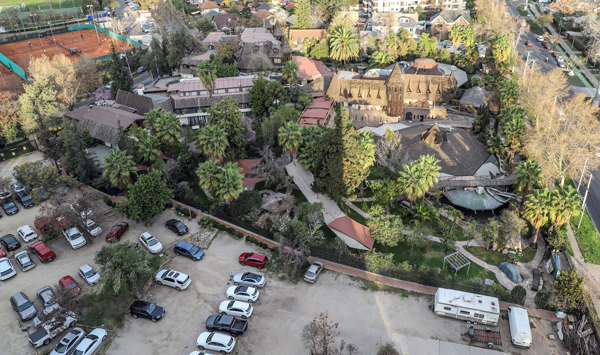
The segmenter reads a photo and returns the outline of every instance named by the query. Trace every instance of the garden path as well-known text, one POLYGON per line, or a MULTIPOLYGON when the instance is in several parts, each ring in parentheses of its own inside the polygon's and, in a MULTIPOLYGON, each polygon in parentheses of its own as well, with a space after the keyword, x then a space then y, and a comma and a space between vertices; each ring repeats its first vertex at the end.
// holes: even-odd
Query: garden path
POLYGON ((363 211, 363 210, 356 206, 350 201, 345 198, 342 197, 342 200, 346 205, 359 214, 363 217, 367 219, 371 219, 372 217, 367 213, 363 211))

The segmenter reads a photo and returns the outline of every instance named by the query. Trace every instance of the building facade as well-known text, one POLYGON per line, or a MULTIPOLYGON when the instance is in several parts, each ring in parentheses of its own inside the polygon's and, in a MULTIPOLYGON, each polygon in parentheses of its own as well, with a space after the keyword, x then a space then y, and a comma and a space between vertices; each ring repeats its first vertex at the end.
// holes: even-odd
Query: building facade
POLYGON ((419 6, 425 10, 436 8, 463 10, 466 8, 466 0, 360 0, 360 7, 362 8, 362 12, 372 16, 374 13, 397 12, 406 12, 419 6))
POLYGON ((358 127, 369 126, 376 126, 387 123, 394 123, 404 120, 409 121, 431 119, 445 119, 447 106, 456 94, 457 88, 457 81, 454 75, 454 71, 447 73, 442 72, 434 60, 421 58, 414 61, 411 67, 403 69, 397 64, 390 70, 382 70, 376 75, 367 74, 363 75, 346 71, 338 72, 334 77, 325 95, 327 99, 342 103, 349 110, 349 116, 358 127))
POLYGON ((292 49, 287 40, 282 29, 277 21, 264 20, 262 28, 246 28, 242 33, 240 37, 239 48, 234 55, 238 69, 243 72, 254 72, 264 70, 277 70, 281 68, 285 62, 291 60, 292 54, 292 49))
POLYGON ((418 37, 417 29, 418 23, 418 14, 398 13, 389 12, 387 13, 374 13, 372 19, 372 30, 385 35, 388 33, 397 33, 401 27, 409 31, 414 38, 418 37))
POLYGON ((439 13, 435 15, 431 18, 431 32, 432 36, 439 38, 446 37, 454 25, 458 25, 465 26, 469 25, 470 21, 470 12, 467 10, 444 10, 439 13))

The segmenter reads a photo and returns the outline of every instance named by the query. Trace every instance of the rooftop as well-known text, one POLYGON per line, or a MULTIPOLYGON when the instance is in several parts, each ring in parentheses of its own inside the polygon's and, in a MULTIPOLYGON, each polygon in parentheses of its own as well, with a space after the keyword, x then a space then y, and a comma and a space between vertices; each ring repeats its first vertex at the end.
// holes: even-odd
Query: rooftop
POLYGON ((369 249, 373 250, 374 239, 371 235, 370 228, 359 223, 353 220, 349 216, 344 216, 336 219, 327 226, 333 228, 357 241, 369 249))
MULTIPOLYGON (((237 76, 239 77, 217 78, 215 82, 214 90, 231 88, 238 87, 249 87, 253 86, 253 82, 254 76, 237 76)), ((167 90, 170 93, 179 91, 182 92, 188 92, 193 91, 206 90, 199 78, 194 78, 192 79, 186 80, 170 85, 167 90)))
POLYGON ((243 42, 247 43, 270 42, 277 44, 281 44, 275 38, 267 29, 261 27, 259 28, 247 28, 242 32, 240 40, 243 42))

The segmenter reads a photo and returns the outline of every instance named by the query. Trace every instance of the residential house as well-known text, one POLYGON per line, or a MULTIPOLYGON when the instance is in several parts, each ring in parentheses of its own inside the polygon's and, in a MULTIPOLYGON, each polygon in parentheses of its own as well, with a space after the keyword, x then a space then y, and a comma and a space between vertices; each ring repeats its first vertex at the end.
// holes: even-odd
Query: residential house
POLYGON ((198 4, 198 8, 199 8, 202 15, 205 15, 212 10, 215 10, 220 12, 221 10, 220 6, 215 2, 213 1, 205 1, 205 2, 198 4))
POLYGON ((376 126, 387 123, 394 123, 403 120, 408 121, 430 119, 445 119, 447 107, 451 99, 456 95, 458 83, 454 75, 454 70, 449 73, 442 71, 432 59, 418 58, 409 68, 403 69, 396 63, 391 70, 383 69, 375 72, 371 71, 364 75, 347 71, 341 71, 335 74, 327 90, 325 97, 330 100, 334 100, 348 107, 350 117, 357 127, 370 126, 376 126))
POLYGON ((389 33, 397 33, 400 28, 404 28, 410 32, 414 38, 419 38, 419 32, 417 31, 418 21, 418 14, 398 13, 389 12, 387 13, 374 13, 372 17, 372 31, 375 31, 385 36, 389 33))
POLYGON ((253 13, 261 22, 268 19, 272 19, 274 16, 272 12, 262 9, 260 10, 259 10, 254 13, 253 13))
POLYGON ((420 6, 423 10, 428 10, 432 6, 440 1, 442 2, 442 7, 445 9, 464 10, 466 7, 466 0, 360 0, 359 6, 361 10, 367 17, 372 17, 375 13, 398 12, 408 13, 409 9, 414 9, 420 6))
POLYGON ((204 18, 209 21, 212 21, 212 18, 215 16, 220 14, 221 13, 220 10, 212 9, 211 10, 204 14, 204 18))
POLYGON ((118 148, 118 141, 122 131, 127 131, 130 126, 135 123, 141 126, 143 126, 144 116, 109 106, 91 106, 84 106, 64 114, 64 117, 68 120, 73 120, 77 121, 80 128, 88 131, 91 137, 103 142, 107 147, 118 148))
POLYGON ((291 60, 292 49, 289 44, 278 22, 274 21, 264 20, 262 28, 245 28, 240 37, 239 48, 235 55, 236 63, 239 70, 245 72, 253 72, 261 70, 267 70, 280 69, 286 61, 291 60))
POLYGON ((197 76, 197 67, 201 62, 210 60, 210 55, 218 55, 217 45, 220 43, 224 43, 228 41, 234 41, 238 39, 239 35, 227 35, 223 32, 210 32, 203 41, 203 47, 207 50, 203 53, 199 53, 191 54, 183 58, 179 71, 182 78, 192 78, 197 76))
POLYGON ((298 72, 299 76, 298 79, 302 87, 309 93, 318 92, 326 92, 334 75, 321 61, 312 60, 305 57, 297 56, 293 56, 292 61, 297 64, 299 69, 298 72))
POLYGON ((143 116, 151 110, 154 109, 162 109, 168 112, 172 111, 171 101, 167 97, 149 93, 145 93, 141 94, 133 92, 121 90, 118 90, 113 107, 120 108, 116 105, 122 105, 134 109, 134 113, 143 116))
POLYGON ((321 41, 329 31, 326 29, 288 29, 288 36, 290 44, 294 49, 299 49, 303 48, 304 41, 308 38, 315 38, 317 42, 321 41))
POLYGON ((329 119, 331 119, 333 115, 333 110, 334 100, 328 100, 322 97, 313 100, 313 102, 308 106, 302 114, 299 122, 300 126, 323 125, 332 127, 333 121, 329 119))
POLYGON ((240 17, 240 15, 236 13, 226 13, 213 16, 212 21, 213 25, 217 28, 218 31, 227 32, 230 34, 235 34, 239 32, 242 28, 237 25, 237 21, 240 17))
POLYGON ((465 26, 469 25, 470 21, 470 14, 469 10, 442 10, 441 12, 435 15, 431 19, 431 34, 439 39, 440 38, 448 36, 448 33, 454 25, 460 25, 465 26))
POLYGON ((262 10, 271 11, 271 6, 265 3, 266 4, 263 4, 257 7, 256 10, 258 11, 262 10))

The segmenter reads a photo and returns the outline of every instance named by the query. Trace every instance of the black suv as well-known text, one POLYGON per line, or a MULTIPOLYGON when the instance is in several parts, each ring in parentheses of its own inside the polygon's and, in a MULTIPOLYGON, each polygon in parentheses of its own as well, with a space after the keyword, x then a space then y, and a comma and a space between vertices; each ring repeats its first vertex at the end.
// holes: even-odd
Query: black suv
POLYGON ((129 308, 129 311, 133 318, 143 317, 150 319, 154 322, 158 321, 164 316, 165 312, 164 308, 152 303, 144 301, 138 301, 133 302, 129 308))
POLYGON ((24 208, 29 208, 34 206, 34 202, 33 200, 27 192, 23 191, 15 192, 15 196, 18 202, 22 204, 24 208))
POLYGON ((171 219, 166 222, 166 227, 178 235, 183 235, 187 233, 188 233, 188 228, 180 221, 175 219, 171 219))
POLYGON ((4 211, 7 215, 13 215, 20 211, 19 210, 19 209, 15 204, 11 198, 7 198, 7 199, 2 200, 2 207, 4 211))

